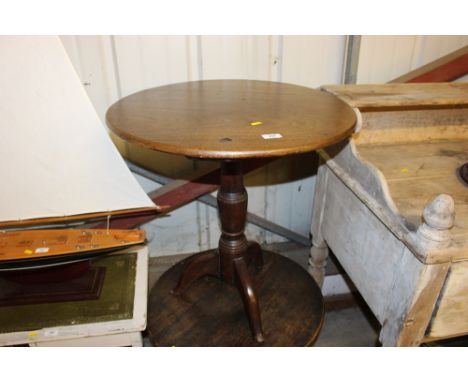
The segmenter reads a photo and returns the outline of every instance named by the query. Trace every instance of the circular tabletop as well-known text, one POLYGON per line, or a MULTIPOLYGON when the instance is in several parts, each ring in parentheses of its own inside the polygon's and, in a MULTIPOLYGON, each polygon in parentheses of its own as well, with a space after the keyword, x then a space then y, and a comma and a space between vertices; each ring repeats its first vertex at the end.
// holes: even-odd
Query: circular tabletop
POLYGON ((233 159, 237 158, 274 157, 312 151, 337 142, 350 135, 354 127, 356 120, 353 110, 345 103, 332 94, 300 86, 275 82, 244 80, 209 80, 174 84, 141 91, 123 98, 110 107, 106 117, 109 128, 116 134, 125 140, 155 150, 192 157, 233 159))

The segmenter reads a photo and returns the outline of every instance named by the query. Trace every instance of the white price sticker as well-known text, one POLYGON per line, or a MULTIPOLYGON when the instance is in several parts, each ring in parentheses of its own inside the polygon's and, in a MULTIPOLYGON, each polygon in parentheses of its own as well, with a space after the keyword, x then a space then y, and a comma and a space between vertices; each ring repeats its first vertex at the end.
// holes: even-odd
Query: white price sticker
POLYGON ((35 249, 35 253, 47 253, 49 252, 49 248, 47 247, 40 247, 35 249))
POLYGON ((284 137, 281 134, 277 133, 272 133, 270 134, 262 134, 262 138, 265 139, 276 139, 284 137))

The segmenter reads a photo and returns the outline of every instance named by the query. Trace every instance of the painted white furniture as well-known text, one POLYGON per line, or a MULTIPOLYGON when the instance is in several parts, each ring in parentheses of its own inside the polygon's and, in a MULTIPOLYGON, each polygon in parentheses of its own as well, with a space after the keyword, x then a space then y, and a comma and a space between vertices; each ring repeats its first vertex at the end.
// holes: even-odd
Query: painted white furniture
POLYGON ((4 333, 0 334, 0 346, 23 344, 27 344, 30 346, 142 346, 142 337, 141 332, 146 329, 147 307, 148 277, 148 248, 145 246, 136 246, 117 253, 130 252, 137 252, 135 288, 133 315, 131 319, 75 325, 55 327, 39 328, 32 330, 10 333, 4 333))
POLYGON ((380 340, 384 346, 416 346, 424 342, 468 334, 468 189, 457 176, 457 168, 468 161, 468 84, 452 84, 411 84, 327 86, 322 89, 335 94, 354 108, 358 120, 353 138, 345 142, 319 151, 321 159, 314 198, 312 226, 313 244, 309 263, 311 272, 319 283, 323 282, 324 268, 330 247, 381 324, 380 340))

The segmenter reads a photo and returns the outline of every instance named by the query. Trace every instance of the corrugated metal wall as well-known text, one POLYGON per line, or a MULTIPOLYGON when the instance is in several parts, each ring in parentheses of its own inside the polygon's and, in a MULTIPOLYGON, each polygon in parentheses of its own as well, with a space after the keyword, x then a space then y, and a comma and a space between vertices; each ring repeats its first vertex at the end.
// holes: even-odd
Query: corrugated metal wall
MULTIPOLYGON (((119 98, 149 87, 191 80, 229 78, 255 79, 288 82, 310 87, 341 83, 346 42, 346 36, 63 36, 62 41, 91 99, 103 120, 108 107, 119 98)), ((306 236, 309 232, 314 184, 314 154, 282 159, 247 177, 249 196, 249 211, 306 236)), ((382 83, 405 73, 467 44, 468 36, 362 36, 357 79, 361 83, 382 83)), ((157 219, 145 226, 151 241, 151 255, 156 256, 203 250, 217 245, 219 229, 216 211, 210 207, 195 202, 173 212, 169 218, 157 219)), ((210 167, 212 163, 194 161, 170 155, 153 153, 130 146, 116 138, 115 141, 121 151, 134 161, 152 163, 152 167, 169 176, 182 178, 195 170, 210 167)), ((275 242, 283 239, 252 226, 247 226, 247 237, 263 242, 275 242)), ((147 192, 159 185, 139 178, 147 192)))

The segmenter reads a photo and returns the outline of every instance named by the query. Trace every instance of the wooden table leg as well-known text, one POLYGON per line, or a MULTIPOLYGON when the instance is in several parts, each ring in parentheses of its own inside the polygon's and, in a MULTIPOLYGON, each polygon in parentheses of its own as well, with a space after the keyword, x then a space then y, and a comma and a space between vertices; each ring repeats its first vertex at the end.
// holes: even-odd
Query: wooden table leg
POLYGON ((258 267, 263 266, 263 258, 262 251, 258 243, 248 242, 244 234, 246 220, 248 196, 243 183, 243 176, 241 162, 237 160, 222 160, 221 165, 221 179, 217 199, 222 232, 217 250, 205 251, 194 256, 186 266, 173 293, 181 294, 188 289, 193 282, 206 275, 212 275, 217 276, 227 283, 237 287, 243 300, 245 308, 254 337, 259 342, 264 342, 264 334, 262 328, 259 304, 248 269, 248 265, 252 262, 258 267))
POLYGON ((177 286, 173 289, 172 293, 176 295, 183 294, 195 281, 204 276, 210 275, 219 277, 219 256, 217 250, 209 250, 197 254, 186 266, 178 282, 177 286))
POLYGON ((243 183, 243 176, 241 162, 224 160, 221 164, 221 178, 220 187, 217 197, 222 232, 219 242, 219 249, 221 269, 221 278, 226 282, 237 286, 241 295, 254 337, 259 342, 263 342, 264 338, 258 301, 247 267, 252 259, 256 265, 261 265, 263 261, 260 245, 253 243, 248 243, 244 233, 247 212, 248 196, 243 183))
POLYGON ((248 272, 246 261, 242 256, 233 260, 234 265, 237 278, 237 286, 240 292, 249 321, 255 340, 260 343, 265 341, 264 334, 262 328, 260 310, 257 296, 252 283, 251 277, 248 272))

